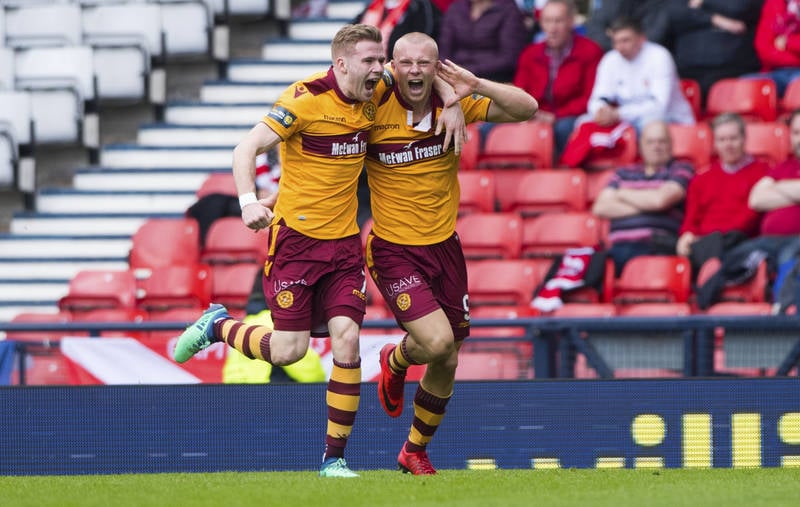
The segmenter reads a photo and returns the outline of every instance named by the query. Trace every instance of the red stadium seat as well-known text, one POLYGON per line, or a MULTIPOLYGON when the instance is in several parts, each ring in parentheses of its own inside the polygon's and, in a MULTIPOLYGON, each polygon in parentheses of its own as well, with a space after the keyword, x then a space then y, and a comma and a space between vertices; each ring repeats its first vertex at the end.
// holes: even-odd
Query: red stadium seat
POLYGON ((605 189, 609 182, 616 172, 616 169, 610 169, 593 171, 586 171, 585 173, 587 184, 587 208, 591 207, 600 192, 605 189))
POLYGON ((170 266, 154 268, 148 278, 138 280, 137 303, 138 307, 151 313, 162 312, 172 308, 185 307, 196 309, 204 309, 210 303, 211 285, 211 277, 209 268, 203 264, 195 266, 170 266))
POLYGON ((705 123, 700 123, 696 125, 670 124, 669 128, 672 141, 672 151, 674 159, 686 160, 693 164, 696 171, 701 170, 710 163, 713 150, 713 138, 711 128, 705 123))
POLYGON ((787 159, 791 152, 791 146, 788 126, 781 122, 770 122, 768 123, 748 123, 746 126, 746 132, 745 151, 750 154, 758 158, 763 160, 769 164, 774 165, 787 159))
MULTIPOLYGON (((143 322, 147 316, 145 312, 134 308, 101 308, 89 311, 76 313, 71 321, 76 322, 106 323, 110 322, 117 323, 132 323, 134 324, 143 322)), ((98 332, 100 337, 126 337, 141 338, 147 334, 143 331, 132 329, 130 330, 106 330, 98 332)), ((76 334, 83 336, 87 335, 87 331, 82 331, 76 334)), ((75 336, 76 332, 69 335, 75 336)))
POLYGON ((721 302, 713 305, 706 310, 704 314, 711 315, 759 315, 764 316, 772 314, 772 305, 767 302, 721 302))
POLYGON ((599 220, 589 212, 570 212, 566 213, 547 213, 534 217, 523 219, 522 246, 522 257, 552 257, 563 254, 566 249, 585 246, 596 247, 600 244, 600 227, 599 220))
POLYGON ((459 162, 459 171, 471 171, 477 169, 477 163, 481 142, 479 128, 481 122, 477 123, 473 123, 466 126, 467 134, 469 139, 462 147, 459 162))
POLYGON ((516 184, 512 187, 504 186, 503 191, 509 193, 498 196, 501 211, 514 211, 526 215, 533 215, 552 212, 581 211, 585 210, 587 198, 585 171, 578 169, 558 169, 556 170, 538 170, 518 173, 516 184))
POLYGON ((533 262, 526 260, 483 260, 467 262, 470 306, 475 307, 483 305, 507 305, 524 306, 529 304, 533 297, 533 291, 541 281, 541 277, 537 271, 536 266, 533 262))
POLYGON ((235 196, 238 195, 235 185, 232 172, 216 172, 210 174, 204 181, 196 193, 197 198, 199 199, 208 195, 216 193, 235 196))
POLYGON ((493 212, 495 208, 495 189, 494 176, 492 172, 487 170, 479 170, 481 171, 461 172, 458 173, 458 177, 460 189, 459 214, 465 214, 477 212, 493 212))
POLYGON ((455 376, 456 380, 514 380, 525 378, 518 355, 511 352, 491 352, 487 351, 473 352, 462 351, 459 355, 458 365, 455 376))
POLYGON ((618 308, 618 316, 641 317, 652 316, 656 317, 665 316, 686 316, 691 315, 691 306, 687 303, 636 303, 638 304, 623 305, 618 308))
MULTIPOLYGON (((26 323, 35 324, 42 323, 46 324, 67 323, 72 320, 70 312, 64 310, 54 313, 22 312, 15 315, 10 322, 15 323, 26 323)), ((6 331, 6 340, 23 341, 55 341, 65 334, 69 334, 62 331, 6 331)))
MULTIPOLYGON (((54 331, 6 331, 6 339, 21 342, 33 342, 26 345, 25 385, 65 385, 70 384, 69 370, 66 361, 59 348, 59 341, 62 336, 67 335, 76 336, 76 332, 54 331), (42 345, 33 345, 38 342, 42 345)), ((71 314, 65 310, 57 313, 43 313, 25 312, 19 313, 11 319, 11 323, 66 323, 71 321, 71 314)), ((11 384, 16 385, 21 384, 20 371, 15 370, 12 374, 11 384)))
POLYGON ((629 260, 625 265, 620 276, 614 283, 611 289, 611 293, 607 300, 618 304, 628 304, 648 302, 663 302, 686 303, 690 292, 690 265, 687 258, 679 256, 637 256, 629 260))
MULTIPOLYGON (((766 261, 762 260, 757 267, 755 273, 750 279, 740 283, 731 285, 725 285, 719 297, 720 302, 758 303, 767 301, 767 294, 769 282, 769 278, 766 261)), ((702 265, 696 277, 698 286, 704 285, 707 280, 716 273, 720 265, 718 259, 710 259, 702 265)))
POLYGON ((473 213, 459 218, 456 225, 456 230, 458 234, 465 257, 469 259, 495 258, 512 259, 519 257, 521 248, 522 230, 522 219, 517 213, 473 213))
POLYGON ((793 110, 800 109, 800 79, 794 79, 789 83, 784 92, 784 94, 779 103, 779 112, 781 117, 788 117, 793 110))
MULTIPOLYGON (((470 319, 473 321, 477 319, 504 319, 512 321, 519 318, 527 318, 539 315, 538 310, 527 305, 499 305, 497 306, 478 306, 470 309, 470 319)), ((471 326, 470 336, 489 337, 501 337, 524 336, 526 332, 525 328, 520 326, 484 327, 471 326)), ((519 345, 515 342, 510 342, 516 347, 519 345)), ((493 342, 491 346, 497 346, 493 342)))
POLYGON ((60 309, 72 312, 73 319, 78 312, 84 312, 100 308, 134 308, 136 296, 136 281, 131 271, 103 270, 84 270, 78 272, 69 283, 68 293, 60 299, 58 305, 60 309))
POLYGON ((497 124, 490 130, 486 137, 484 146, 478 155, 477 168, 545 168, 553 166, 553 135, 552 124, 536 121, 497 124))
POLYGON ((682 91, 682 92, 692 108, 696 120, 700 120, 702 116, 701 99, 701 89, 698 81, 688 78, 679 79, 682 91))
POLYGON ((262 269, 260 265, 245 263, 237 264, 221 264, 211 266, 211 300, 215 303, 223 304, 231 311, 243 311, 251 294, 256 274, 262 269))
POLYGON ((204 263, 213 264, 225 263, 226 264, 244 262, 262 264, 266 260, 268 234, 267 230, 254 231, 245 226, 240 217, 229 216, 220 218, 211 223, 207 233, 205 243, 200 253, 200 261, 204 263))
POLYGON ((706 107, 706 118, 712 118, 724 112, 734 112, 739 114, 749 121, 762 121, 771 122, 775 120, 777 115, 777 89, 773 80, 766 78, 725 78, 713 83, 709 90, 706 107))
POLYGON ((174 265, 196 265, 199 260, 200 249, 199 244, 199 227, 196 220, 189 218, 163 219, 149 219, 142 224, 132 238, 132 245, 129 257, 130 266, 137 276, 146 276, 148 271, 152 268, 174 265))
MULTIPOLYGON (((155 311, 148 314, 148 321, 153 322, 181 322, 185 328, 197 320, 206 308, 175 307, 159 311, 155 311)), ((154 330, 149 332, 148 338, 152 341, 161 341, 165 342, 180 335, 183 329, 175 329, 173 330, 154 330)))
POLYGON ((613 317, 617 314, 617 309, 615 305, 611 303, 567 303, 560 308, 555 310, 547 316, 566 318, 613 317))

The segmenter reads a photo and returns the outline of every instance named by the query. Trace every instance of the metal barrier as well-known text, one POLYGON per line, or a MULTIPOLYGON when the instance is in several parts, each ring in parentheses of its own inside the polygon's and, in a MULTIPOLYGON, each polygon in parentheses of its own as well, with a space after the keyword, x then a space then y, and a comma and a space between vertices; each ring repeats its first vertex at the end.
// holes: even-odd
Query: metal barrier
MULTIPOLYGON (((629 368, 649 370, 658 369, 676 371, 684 377, 703 377, 727 375, 715 368, 714 353, 723 351, 729 367, 754 369, 764 374, 771 371, 776 376, 786 376, 800 364, 800 319, 796 316, 721 316, 693 315, 682 317, 524 318, 512 319, 476 319, 471 322, 472 330, 468 343, 494 343, 513 348, 515 344, 527 343, 533 346, 532 365, 536 379, 574 378, 578 354, 585 357, 586 365, 594 370, 599 378, 613 378, 617 370, 629 368), (493 327, 524 329, 524 336, 482 337, 480 329, 493 327)), ((0 332, 52 332, 61 334, 87 330, 91 336, 99 336, 102 331, 140 331, 180 330, 187 326, 185 322, 20 323, 0 322, 0 332)), ((25 360, 30 347, 55 347, 60 343, 56 340, 17 341, 20 384, 25 384, 25 360)), ((394 320, 372 320, 364 322, 364 329, 397 328, 394 320)))

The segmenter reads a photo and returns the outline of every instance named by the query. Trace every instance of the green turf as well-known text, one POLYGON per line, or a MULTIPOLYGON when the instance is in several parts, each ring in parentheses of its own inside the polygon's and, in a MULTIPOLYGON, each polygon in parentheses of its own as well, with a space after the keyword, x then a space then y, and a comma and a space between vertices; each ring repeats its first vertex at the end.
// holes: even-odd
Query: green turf
POLYGON ((115 507, 140 506, 253 506, 309 507, 440 506, 476 507, 547 506, 617 507, 636 506, 747 507, 764 506, 775 507, 800 505, 800 469, 738 469, 672 470, 544 470, 442 471, 436 477, 416 477, 388 471, 363 472, 359 479, 322 479, 310 472, 180 474, 29 477, 0 477, 0 504, 4 507, 29 506, 92 506, 115 507))

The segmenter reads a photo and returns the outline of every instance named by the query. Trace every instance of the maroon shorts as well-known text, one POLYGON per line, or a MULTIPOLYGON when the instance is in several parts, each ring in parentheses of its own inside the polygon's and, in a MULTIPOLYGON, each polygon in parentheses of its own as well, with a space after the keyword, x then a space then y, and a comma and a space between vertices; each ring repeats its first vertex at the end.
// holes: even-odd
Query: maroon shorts
POLYGON ((347 316, 361 326, 366 305, 363 252, 359 235, 333 240, 321 240, 308 237, 284 225, 275 225, 270 228, 267 259, 264 270, 264 292, 276 330, 289 331, 299 331, 310 330, 313 336, 328 336, 327 323, 334 316, 347 316))
POLYGON ((370 234, 367 244, 367 265, 376 284, 400 324, 415 320, 441 308, 445 313, 451 325, 456 341, 464 340, 469 334, 469 313, 466 264, 461 246, 455 234, 439 244, 420 246, 397 245, 370 234))

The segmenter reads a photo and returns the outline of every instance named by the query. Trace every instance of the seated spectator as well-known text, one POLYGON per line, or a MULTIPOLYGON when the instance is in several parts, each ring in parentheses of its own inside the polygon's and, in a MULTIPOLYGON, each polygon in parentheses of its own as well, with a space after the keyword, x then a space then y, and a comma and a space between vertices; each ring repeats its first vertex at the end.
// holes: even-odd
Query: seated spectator
POLYGON ((612 50, 612 43, 609 34, 609 28, 615 20, 622 18, 638 19, 648 40, 665 46, 669 45, 668 35, 669 29, 669 20, 666 14, 666 6, 672 0, 591 0, 589 16, 585 24, 587 36, 599 44, 604 51, 612 50))
POLYGON ((697 306, 704 310, 717 302, 725 283, 737 283, 748 279, 755 271, 760 262, 766 261, 768 273, 772 276, 776 273, 779 266, 796 254, 800 241, 800 156, 800 109, 792 113, 789 120, 790 136, 793 156, 775 166, 755 184, 749 195, 748 206, 756 211, 764 213, 758 236, 743 242, 723 254, 720 269, 697 289, 697 306))
POLYGON ((567 145, 560 164, 571 167, 580 167, 593 149, 617 150, 622 128, 627 124, 633 125, 639 132, 643 125, 655 120, 662 120, 668 123, 695 124, 694 112, 683 94, 672 56, 664 47, 647 40, 638 21, 628 18, 622 18, 615 21, 610 28, 614 49, 605 54, 599 63, 592 92, 588 104, 588 112, 577 120, 578 127, 567 145))
POLYGON ((535 97, 539 103, 539 110, 536 115, 537 120, 553 124, 557 156, 561 153, 573 129, 577 117, 585 113, 594 82, 596 70, 603 53, 599 46, 588 38, 573 33, 577 11, 574 0, 548 0, 541 11, 540 22, 544 35, 544 41, 526 46, 519 59, 513 83, 535 97))
POLYGON ((668 124, 661 120, 646 124, 640 137, 640 150, 642 162, 633 166, 618 169, 607 185, 599 194, 591 211, 599 217, 610 220, 608 253, 614 261, 616 275, 619 276, 626 262, 633 257, 641 255, 674 255, 680 227, 683 220, 683 206, 687 188, 693 176, 693 167, 686 162, 673 160, 668 124))
POLYGON ((430 0, 372 0, 358 16, 352 22, 372 25, 378 27, 382 32, 384 48, 387 59, 391 59, 395 42, 402 36, 411 32, 423 32, 434 38, 438 38, 442 15, 442 11, 430 0))
POLYGON ((477 76, 500 82, 510 83, 514 76, 519 55, 528 41, 528 32, 525 27, 515 0, 455 0, 443 17, 438 43, 441 61, 448 59, 469 70, 477 76))
POLYGON ((755 47, 762 66, 762 72, 775 81, 779 96, 783 96, 786 88, 791 80, 800 75, 800 0, 765 0, 755 35, 755 47))
POLYGON ((721 257, 724 252, 739 243, 758 234, 761 214, 746 205, 752 187, 766 174, 768 167, 766 163, 756 159, 745 152, 745 122, 739 115, 732 113, 718 115, 711 123, 715 150, 718 157, 706 170, 698 173, 689 185, 686 200, 686 212, 677 246, 677 254, 689 257, 695 275, 708 259, 721 257))
POLYGON ((680 77, 694 79, 700 84, 701 96, 703 103, 712 84, 720 79, 740 76, 747 73, 756 72, 761 66, 754 47, 754 36, 760 13, 762 0, 673 0, 668 11, 672 50, 680 77))

